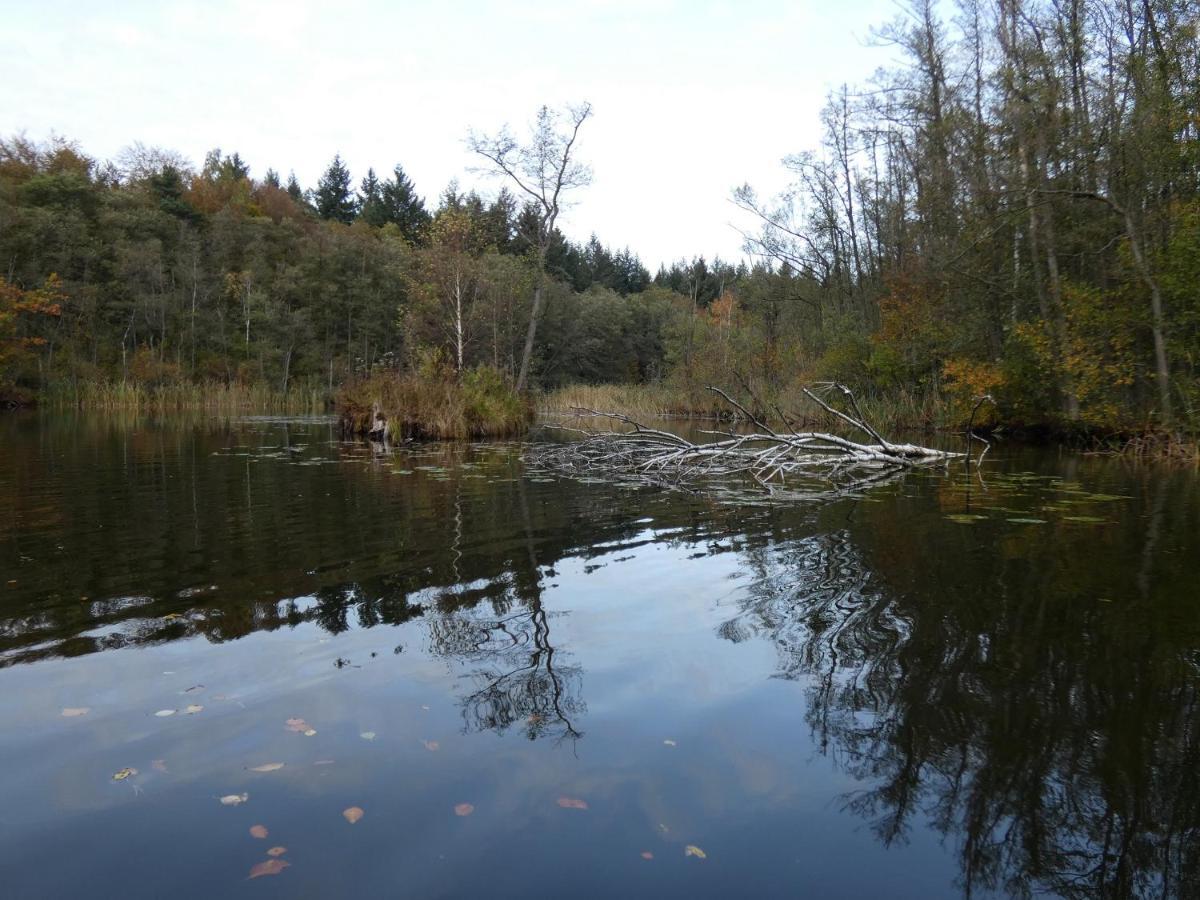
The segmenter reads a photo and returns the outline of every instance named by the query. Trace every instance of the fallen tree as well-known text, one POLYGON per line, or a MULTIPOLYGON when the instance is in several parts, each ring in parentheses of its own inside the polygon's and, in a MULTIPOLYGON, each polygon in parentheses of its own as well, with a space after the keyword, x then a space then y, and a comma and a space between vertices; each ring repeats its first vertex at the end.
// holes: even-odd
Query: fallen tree
POLYGON ((857 441, 831 432, 796 431, 792 420, 780 410, 774 410, 783 425, 778 429, 769 426, 764 415, 756 414, 716 386, 707 388, 731 407, 743 430, 701 431, 710 441, 694 442, 673 433, 647 426, 623 414, 580 408, 574 410, 578 418, 600 419, 627 427, 619 430, 556 424, 551 427, 582 436, 578 441, 535 445, 526 455, 527 464, 546 470, 589 477, 606 476, 674 486, 695 487, 700 482, 748 477, 772 494, 782 491, 810 496, 860 487, 913 468, 949 465, 950 461, 966 459, 966 454, 886 440, 865 418, 851 389, 830 381, 803 389, 805 395, 833 418, 869 438, 857 441), (837 398, 846 408, 838 409, 827 398, 837 398), (814 481, 823 484, 821 491, 811 491, 814 481))

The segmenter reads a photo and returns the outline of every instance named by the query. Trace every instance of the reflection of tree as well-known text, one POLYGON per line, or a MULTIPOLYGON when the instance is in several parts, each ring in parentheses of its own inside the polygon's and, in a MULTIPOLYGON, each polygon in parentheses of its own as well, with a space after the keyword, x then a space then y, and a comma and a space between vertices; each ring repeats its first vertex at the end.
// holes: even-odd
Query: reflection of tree
POLYGON ((999 553, 980 557, 967 572, 933 549, 946 533, 898 528, 891 544, 879 538, 879 523, 872 528, 879 546, 856 548, 846 532, 789 541, 747 553, 758 577, 739 614, 720 629, 727 639, 767 636, 779 647, 780 676, 808 682, 808 719, 821 745, 867 787, 847 800, 849 809, 869 820, 884 843, 902 840, 915 817, 924 817, 958 845, 964 894, 997 891, 1016 896, 1046 893, 1071 897, 1200 896, 1200 697, 1195 646, 1176 635, 1149 636, 1131 623, 1102 619, 1029 579, 1053 571, 1051 559, 1007 566, 999 553), (883 585, 880 563, 902 589, 883 585))
POLYGON ((581 696, 581 667, 555 663, 556 648, 551 644, 549 615, 543 604, 540 571, 529 506, 523 483, 517 482, 517 509, 520 514, 525 553, 513 556, 510 591, 490 605, 495 615, 480 615, 475 607, 430 620, 431 643, 436 652, 479 666, 469 677, 476 688, 461 701, 466 730, 493 730, 501 734, 518 721, 523 721, 525 733, 531 740, 544 736, 576 739, 582 736, 571 720, 587 710, 581 696))
POLYGON ((465 728, 473 731, 492 730, 503 733, 519 721, 529 739, 547 736, 580 738, 572 719, 587 711, 581 696, 581 668, 563 664, 555 658, 560 652, 550 642, 550 615, 539 600, 519 612, 491 617, 472 611, 461 611, 429 620, 431 643, 437 653, 474 666, 467 678, 474 687, 462 700, 465 728))

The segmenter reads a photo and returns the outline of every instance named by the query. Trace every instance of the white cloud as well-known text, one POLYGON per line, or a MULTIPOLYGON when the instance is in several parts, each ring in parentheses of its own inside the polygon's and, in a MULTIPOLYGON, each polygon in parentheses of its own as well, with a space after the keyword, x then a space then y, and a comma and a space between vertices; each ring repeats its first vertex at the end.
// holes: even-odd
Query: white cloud
POLYGON ((462 142, 471 126, 487 132, 507 122, 520 127, 540 104, 590 99, 597 117, 586 125, 581 148, 595 171, 595 183, 568 213, 564 225, 578 239, 595 230, 604 241, 633 248, 650 265, 694 253, 738 257, 740 239, 728 223, 736 215, 728 200, 731 187, 747 180, 769 190, 781 186, 780 157, 815 144, 824 92, 844 81, 863 81, 889 52, 862 46, 869 27, 894 15, 894 7, 881 0, 826 5, 745 0, 741 3, 615 0, 424 3, 353 2, 337 4, 243 0, 155 3, 144 0, 84 8, 63 0, 48 0, 10 11, 0 45, 0 121, 39 138, 53 130, 78 139, 90 153, 109 158, 133 140, 172 147, 199 161, 212 145, 240 152, 259 175, 270 165, 311 185, 334 152, 341 152, 357 175, 402 163, 429 200, 453 177, 492 190, 496 185, 464 171, 472 163, 462 142))

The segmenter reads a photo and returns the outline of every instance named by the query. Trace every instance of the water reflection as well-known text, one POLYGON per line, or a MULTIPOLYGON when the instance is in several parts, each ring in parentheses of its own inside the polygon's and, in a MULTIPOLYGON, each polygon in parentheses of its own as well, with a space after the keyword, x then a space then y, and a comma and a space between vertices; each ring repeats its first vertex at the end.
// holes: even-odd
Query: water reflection
MULTIPOLYGON (((400 656, 424 654, 445 667, 463 733, 542 739, 530 752, 615 740, 593 722, 616 688, 590 665, 617 655, 612 647, 571 631, 569 613, 547 601, 550 588, 563 581, 581 595, 601 578, 618 591, 653 584, 666 610, 688 623, 706 615, 689 593, 698 587, 690 566, 725 560, 731 580, 702 636, 687 648, 697 684, 714 645, 769 646, 777 679, 798 686, 814 746, 854 783, 838 807, 869 824, 880 846, 900 846, 932 830, 953 850, 962 894, 1117 896, 1200 896, 1200 741, 1197 717, 1200 638, 1192 564, 1200 550, 1200 498, 1191 476, 1058 460, 1024 461, 994 454, 988 477, 926 474, 825 506, 767 505, 525 476, 514 445, 432 448, 392 452, 339 442, 326 423, 210 423, 194 430, 137 425, 81 431, 42 421, 31 434, 6 433, 0 467, 0 553, 9 582, 0 601, 0 668, 132 648, 218 644, 314 626, 329 637, 374 628, 400 656), (656 559, 664 547, 677 552, 668 565, 656 559)), ((655 639, 630 614, 612 626, 633 658, 661 664, 655 639)), ((794 759, 795 779, 803 782, 808 760, 794 759)))
MULTIPOLYGON (((869 821, 880 842, 890 847, 929 822, 957 848, 963 894, 998 892, 1011 896, 1132 897, 1200 895, 1200 732, 1196 627, 1174 632, 1135 617, 1152 613, 1135 600, 1125 614, 1112 605, 1121 559, 1100 568, 1106 596, 1093 594, 1098 578, 1084 578, 1055 596, 1042 588, 1059 571, 1054 554, 1084 549, 1055 541, 1019 560, 992 552, 957 558, 937 539, 945 534, 914 527, 893 535, 886 548, 878 547, 883 514, 860 528, 826 533, 746 553, 757 577, 736 614, 718 629, 728 641, 769 638, 779 651, 778 676, 806 683, 807 718, 820 747, 862 786, 844 798, 845 808, 869 821), (855 538, 875 534, 870 547, 855 538)), ((1196 598, 1180 569, 1152 556, 1161 534, 1165 485, 1153 490, 1134 597, 1161 604, 1175 589, 1196 598)))

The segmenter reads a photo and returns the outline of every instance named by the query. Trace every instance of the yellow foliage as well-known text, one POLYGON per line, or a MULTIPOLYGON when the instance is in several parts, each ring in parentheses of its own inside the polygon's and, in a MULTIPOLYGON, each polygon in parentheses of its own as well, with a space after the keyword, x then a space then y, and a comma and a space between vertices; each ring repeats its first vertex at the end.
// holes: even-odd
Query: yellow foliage
MULTIPOLYGON (((946 360, 942 365, 943 387, 946 396, 951 404, 951 415, 954 420, 966 423, 980 398, 986 395, 995 396, 1004 380, 999 366, 995 363, 959 358, 946 360)), ((979 409, 974 421, 978 425, 994 423, 997 417, 995 403, 984 403, 979 409)))

